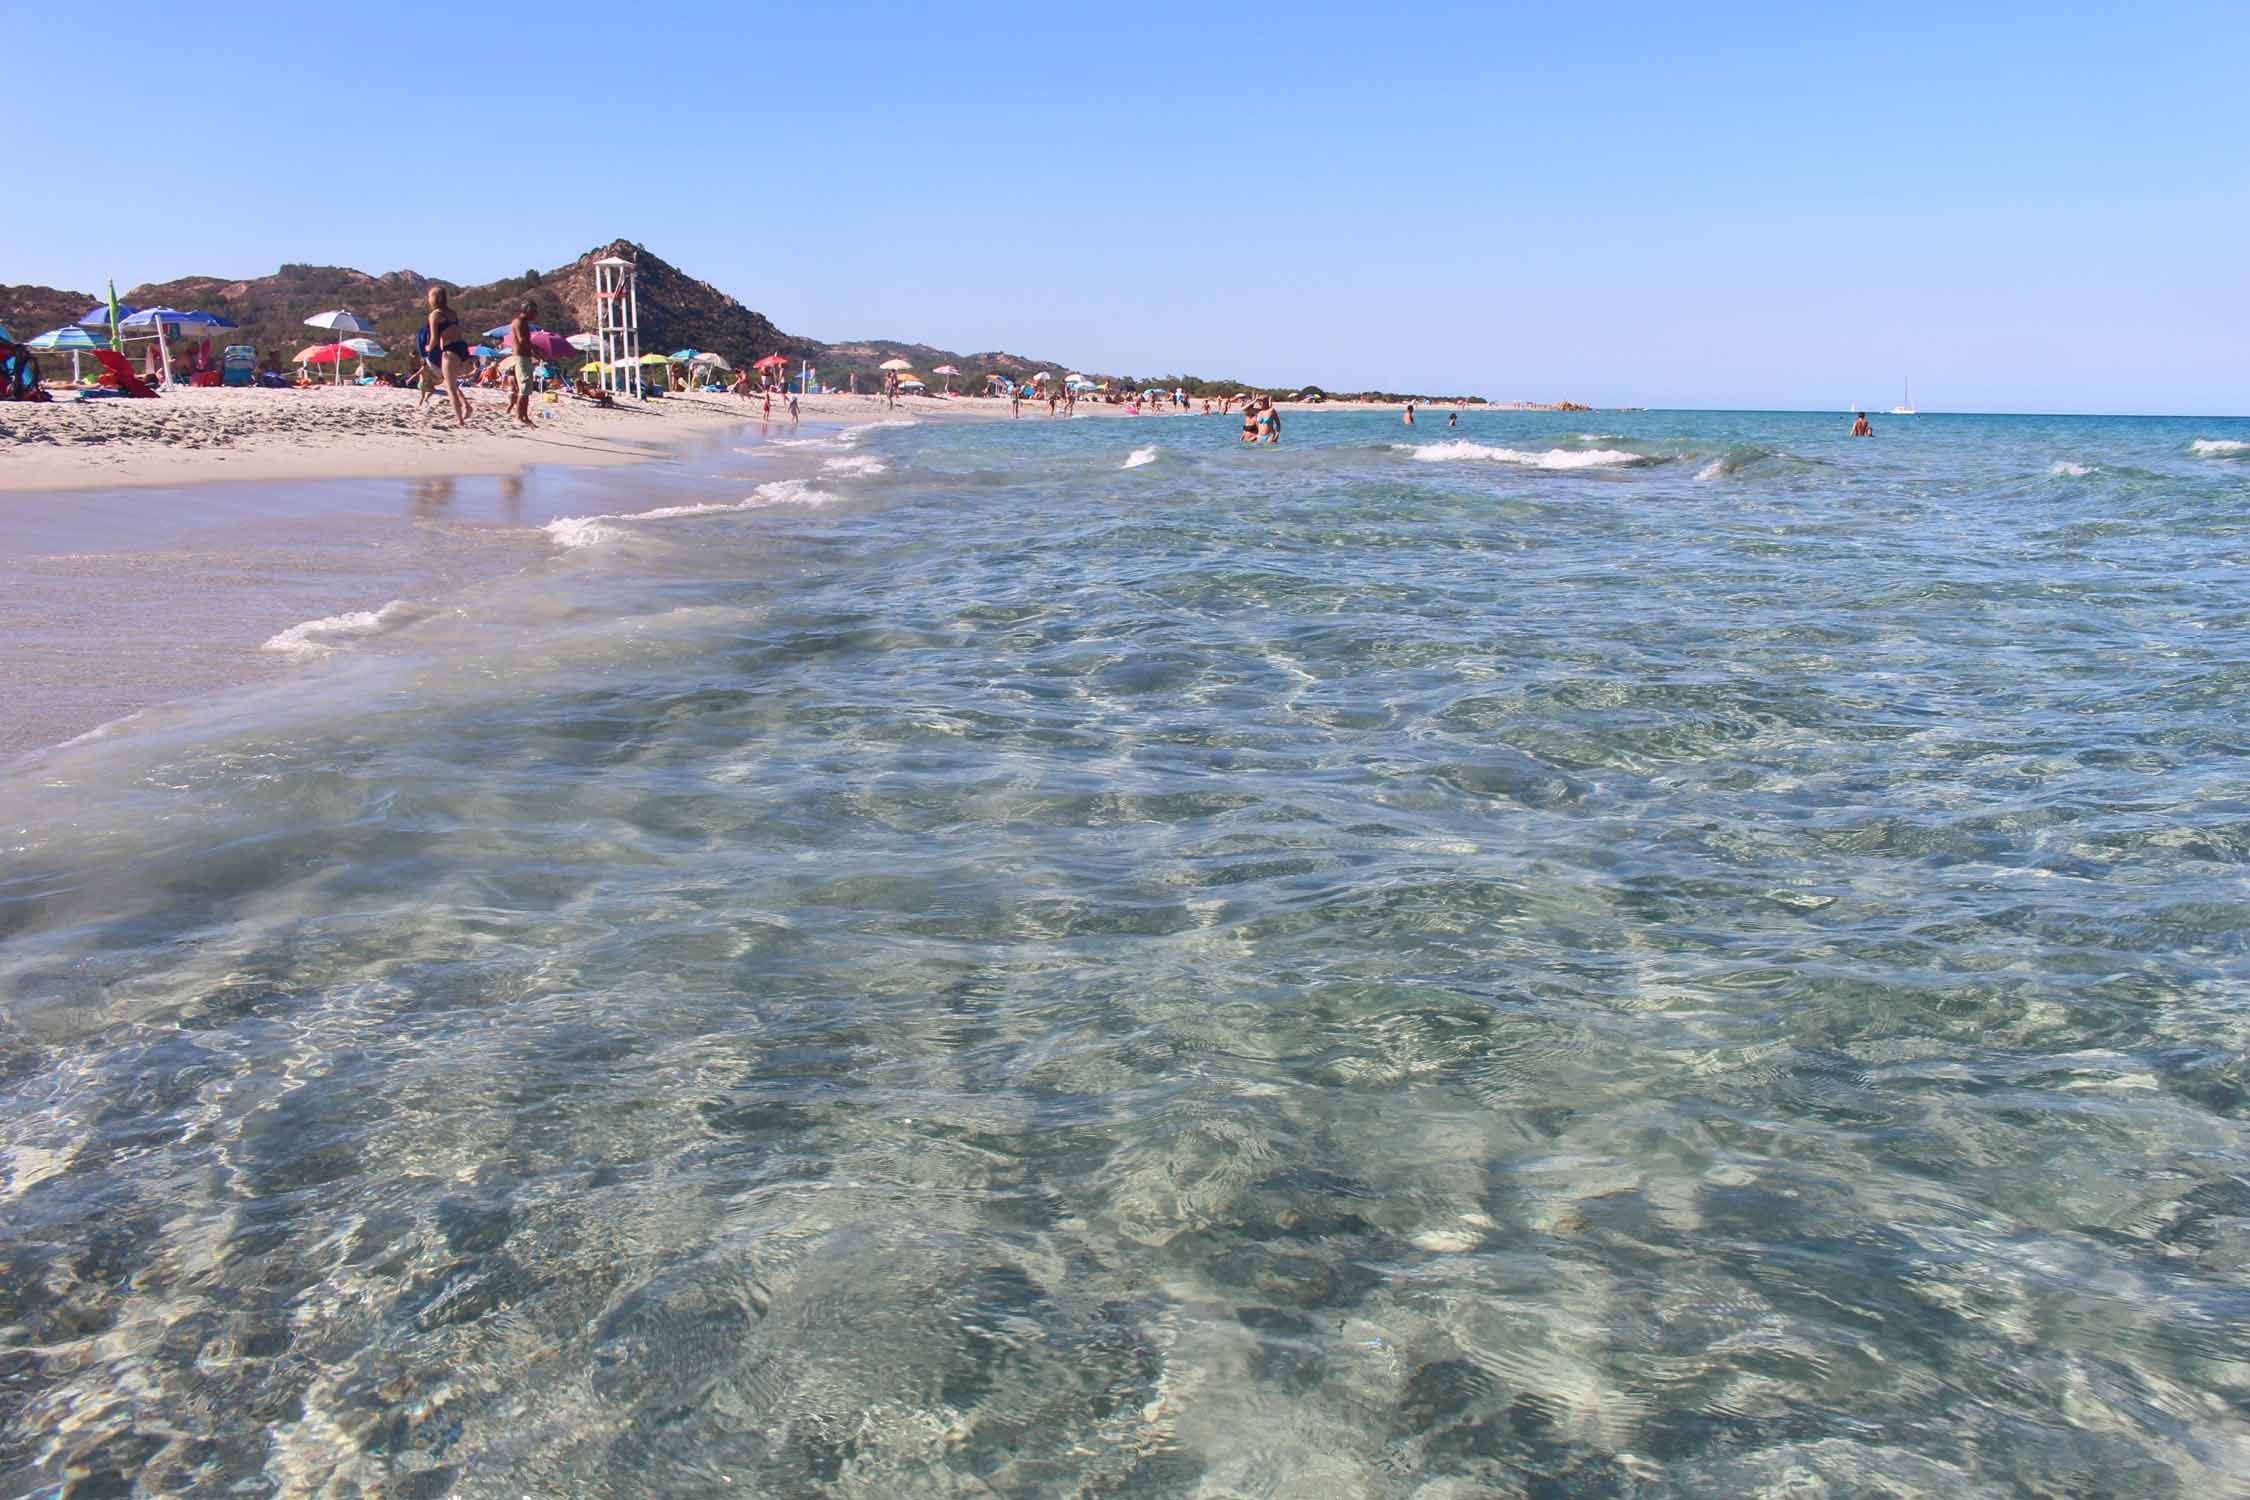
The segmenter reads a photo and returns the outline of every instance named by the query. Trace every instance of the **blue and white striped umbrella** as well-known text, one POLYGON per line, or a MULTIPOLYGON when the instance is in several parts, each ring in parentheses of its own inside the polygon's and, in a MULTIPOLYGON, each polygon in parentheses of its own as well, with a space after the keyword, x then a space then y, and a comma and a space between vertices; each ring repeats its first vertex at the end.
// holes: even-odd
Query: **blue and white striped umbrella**
POLYGON ((74 324, 45 332, 26 342, 26 347, 41 350, 67 350, 72 354, 73 384, 77 383, 80 377, 80 351, 107 347, 105 342, 90 335, 84 328, 74 324))

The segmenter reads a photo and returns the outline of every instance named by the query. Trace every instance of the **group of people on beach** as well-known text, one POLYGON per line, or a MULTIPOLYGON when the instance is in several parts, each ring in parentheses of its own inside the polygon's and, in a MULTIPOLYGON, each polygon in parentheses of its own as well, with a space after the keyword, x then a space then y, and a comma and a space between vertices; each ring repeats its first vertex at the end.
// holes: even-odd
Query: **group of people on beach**
MULTIPOLYGON (((468 426, 471 402, 461 388, 463 381, 475 378, 470 346, 444 287, 434 286, 428 290, 425 322, 416 339, 421 362, 417 377, 423 404, 442 387, 460 426, 468 426)), ((535 379, 532 355, 532 318, 537 314, 534 300, 523 299, 508 326, 509 351, 501 363, 500 380, 508 390, 508 408, 516 425, 532 429, 529 407, 535 379)))

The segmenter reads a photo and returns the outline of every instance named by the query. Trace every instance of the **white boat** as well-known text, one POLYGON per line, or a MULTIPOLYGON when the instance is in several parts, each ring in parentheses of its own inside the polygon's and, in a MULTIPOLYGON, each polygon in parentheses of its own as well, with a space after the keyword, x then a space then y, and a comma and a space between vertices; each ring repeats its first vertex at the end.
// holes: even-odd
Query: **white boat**
POLYGON ((1902 380, 1902 403, 1891 409, 1891 414, 1896 415, 1917 416, 1918 412, 1911 402, 1910 382, 1902 380))

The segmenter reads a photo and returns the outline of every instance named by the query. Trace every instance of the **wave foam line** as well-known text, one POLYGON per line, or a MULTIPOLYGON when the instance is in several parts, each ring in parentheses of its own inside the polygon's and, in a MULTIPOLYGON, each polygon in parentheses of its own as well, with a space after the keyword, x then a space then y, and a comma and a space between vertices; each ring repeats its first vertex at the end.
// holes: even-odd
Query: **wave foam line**
POLYGON ((302 622, 285 629, 266 640, 259 649, 302 659, 323 657, 356 642, 405 628, 435 612, 431 607, 402 600, 392 600, 374 611, 353 611, 302 622))
POLYGON ((2093 471, 2090 466, 2068 461, 2058 461, 2051 465, 2049 472, 2056 477, 2085 477, 2093 471))
POLYGON ((856 443, 860 437, 867 433, 889 429, 913 427, 919 424, 911 419, 890 419, 848 427, 837 435, 837 440, 846 444, 856 443))
POLYGON ((1127 470, 1151 464, 1157 459, 1159 450, 1152 446, 1135 448, 1120 467, 1127 470))
POLYGON ((2227 439, 2195 439, 2191 444, 2191 451, 2204 456, 2227 455, 2250 453, 2250 441, 2227 439))
POLYGON ((837 497, 802 479, 784 479, 759 484, 743 501, 723 503, 713 502, 658 508, 641 512, 558 518, 545 523, 541 529, 561 548, 574 549, 597 546, 623 539, 632 534, 617 523, 672 519, 743 511, 787 504, 822 505, 837 497))
POLYGON ((822 470, 848 476, 865 476, 888 472, 888 465, 871 455, 849 454, 824 461, 822 470))
POLYGON ((1439 462, 1475 460, 1563 471, 1644 464, 1648 461, 1638 455, 1616 450, 1598 449, 1579 451, 1552 449, 1537 453, 1475 443, 1465 440, 1449 440, 1431 444, 1393 444, 1396 450, 1408 452, 1416 462, 1439 462))

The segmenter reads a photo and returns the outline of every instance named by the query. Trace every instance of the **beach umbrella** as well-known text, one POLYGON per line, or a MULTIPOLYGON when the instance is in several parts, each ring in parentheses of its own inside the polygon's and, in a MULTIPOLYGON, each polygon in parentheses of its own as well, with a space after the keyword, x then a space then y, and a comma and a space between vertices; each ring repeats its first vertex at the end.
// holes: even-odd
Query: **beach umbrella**
POLYGON ((670 361, 684 363, 692 361, 700 352, 692 348, 686 348, 679 350, 675 350, 667 357, 670 361))
MULTIPOLYGON (((80 378, 80 351, 104 347, 102 342, 91 335, 81 326, 74 324, 38 335, 26 343, 26 347, 42 350, 68 350, 72 356, 74 385, 80 378)), ((6 330, 0 327, 0 338, 6 337, 6 330)))
POLYGON ((732 371, 732 365, 722 356, 713 352, 706 352, 698 354, 690 363, 695 365, 732 371))
POLYGON ((470 351, 471 355, 480 359, 487 359, 497 357, 502 351, 481 343, 472 347, 470 351))
MULTIPOLYGON (((641 356, 637 362, 641 366, 664 365, 671 363, 670 356, 652 353, 641 356)), ((636 363, 633 361, 623 361, 619 363, 636 363)))
POLYGON ((309 346, 298 351, 293 360, 299 365, 328 363, 340 365, 343 361, 357 357, 358 352, 344 342, 309 346))
POLYGON ((110 331, 109 348, 121 351, 124 345, 118 328, 124 318, 133 315, 138 309, 128 306, 122 306, 116 301, 113 280, 109 285, 109 298, 107 302, 92 309, 77 322, 82 327, 107 327, 110 331))
POLYGON ((878 368, 883 371, 907 371, 911 369, 911 363, 901 358, 896 358, 882 362, 878 368))
POLYGON ((946 377, 945 390, 949 395, 950 389, 950 378, 960 373, 959 369, 949 364, 934 367, 933 373, 946 377))
POLYGON ((380 358, 386 356, 387 352, 383 346, 375 340, 366 338, 353 338, 342 341, 344 346, 360 356, 380 358))
MULTIPOLYGON (((344 334, 361 335, 372 333, 376 331, 373 325, 365 322, 347 309, 336 309, 316 314, 303 320, 304 325, 344 334)), ((339 360, 336 372, 336 384, 341 384, 341 365, 339 360)))
POLYGON ((166 325, 176 327, 192 323, 208 324, 211 320, 209 315, 165 307, 139 309, 120 319, 117 326, 120 330, 127 328, 153 328, 158 343, 164 383, 170 386, 172 379, 166 325))
MULTIPOLYGON (((534 329, 529 337, 532 350, 546 358, 560 362, 568 359, 572 350, 570 341, 562 336, 543 329, 534 329)), ((512 343, 507 348, 506 352, 517 352, 512 343)))
POLYGON ((1042 371, 1030 377, 1032 383, 1036 384, 1045 382, 1053 378, 1051 373, 1042 371))
POLYGON ((787 358, 778 354, 772 354, 755 361, 752 366, 753 369, 785 369, 787 364, 787 358))
POLYGON ((580 333, 567 336, 566 341, 570 347, 581 352, 588 352, 599 348, 601 343, 600 336, 596 334, 580 333))

